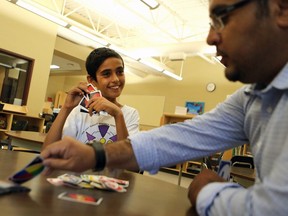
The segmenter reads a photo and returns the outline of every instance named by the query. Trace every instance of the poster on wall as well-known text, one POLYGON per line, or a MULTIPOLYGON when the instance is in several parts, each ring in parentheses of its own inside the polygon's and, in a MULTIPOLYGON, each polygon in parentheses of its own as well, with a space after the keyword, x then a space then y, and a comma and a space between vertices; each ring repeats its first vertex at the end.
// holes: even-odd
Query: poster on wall
POLYGON ((185 108, 186 106, 187 108, 187 113, 190 114, 195 114, 200 115, 204 113, 204 107, 205 103, 203 102, 186 102, 185 108))

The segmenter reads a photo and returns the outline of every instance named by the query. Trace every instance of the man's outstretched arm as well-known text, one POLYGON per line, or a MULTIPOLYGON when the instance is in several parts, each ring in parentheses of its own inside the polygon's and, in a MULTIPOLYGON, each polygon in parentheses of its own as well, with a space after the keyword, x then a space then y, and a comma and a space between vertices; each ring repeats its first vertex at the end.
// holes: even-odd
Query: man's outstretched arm
MULTIPOLYGON (((82 143, 70 137, 65 137, 61 140, 53 143, 45 148, 41 153, 44 160, 43 162, 46 167, 46 175, 54 169, 69 170, 69 171, 80 172, 95 168, 97 165, 97 157, 94 149, 90 146, 82 143)), ((137 170, 139 169, 132 147, 128 139, 104 145, 104 149, 106 160, 106 167, 111 168, 127 169, 132 170, 137 170)))

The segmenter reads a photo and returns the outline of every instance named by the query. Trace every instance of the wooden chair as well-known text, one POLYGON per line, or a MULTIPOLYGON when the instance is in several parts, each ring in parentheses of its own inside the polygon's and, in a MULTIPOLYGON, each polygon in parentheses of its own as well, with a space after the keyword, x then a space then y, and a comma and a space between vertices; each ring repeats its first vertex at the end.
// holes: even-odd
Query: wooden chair
MULTIPOLYGON (((7 146, 7 150, 20 151, 32 153, 39 153, 39 152, 32 150, 20 148, 17 148, 17 146, 12 146, 11 144, 11 140, 8 138, 4 140, 1 140, 0 144, 2 149, 6 147, 3 146, 7 146)), ((11 130, 16 131, 25 131, 27 129, 29 122, 28 120, 19 120, 17 119, 12 122, 11 130)))

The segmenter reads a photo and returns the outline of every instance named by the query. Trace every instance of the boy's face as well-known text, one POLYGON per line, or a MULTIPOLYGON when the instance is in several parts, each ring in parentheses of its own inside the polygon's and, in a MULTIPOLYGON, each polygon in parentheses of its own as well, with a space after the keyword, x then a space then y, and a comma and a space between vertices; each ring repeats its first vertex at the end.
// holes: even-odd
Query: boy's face
POLYGON ((101 91, 102 95, 102 96, 111 101, 115 101, 118 96, 119 97, 125 85, 125 80, 124 67, 121 59, 116 58, 114 57, 110 57, 112 58, 107 58, 100 66, 96 72, 96 77, 97 81, 93 80, 92 84, 97 87, 97 89, 101 91))

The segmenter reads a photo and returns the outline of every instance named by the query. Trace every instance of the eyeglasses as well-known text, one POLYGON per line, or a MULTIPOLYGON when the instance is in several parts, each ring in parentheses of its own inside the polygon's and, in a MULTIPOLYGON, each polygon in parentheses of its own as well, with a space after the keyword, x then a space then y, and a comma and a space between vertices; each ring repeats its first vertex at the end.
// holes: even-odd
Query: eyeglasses
POLYGON ((226 19, 228 15, 235 10, 240 8, 244 6, 250 2, 252 2, 252 0, 244 0, 225 7, 220 7, 215 9, 210 17, 211 20, 210 25, 215 31, 217 31, 222 30, 225 26, 225 24, 223 20, 225 17, 226 19))

